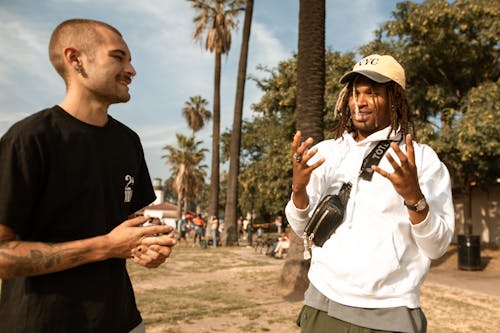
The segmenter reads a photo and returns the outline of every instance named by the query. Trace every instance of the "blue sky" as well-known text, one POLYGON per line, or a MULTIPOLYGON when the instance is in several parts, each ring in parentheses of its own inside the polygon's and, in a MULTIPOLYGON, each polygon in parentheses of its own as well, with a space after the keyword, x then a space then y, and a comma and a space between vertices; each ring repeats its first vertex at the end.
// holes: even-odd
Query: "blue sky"
MULTIPOLYGON (((209 111, 212 106, 214 57, 192 41, 194 11, 186 0, 14 0, 0 0, 0 137, 15 122, 39 110, 55 105, 63 99, 65 90, 62 79, 58 76, 48 60, 47 47, 51 32, 57 24, 68 18, 81 17, 97 19, 110 23, 121 31, 132 53, 132 62, 137 72, 130 89, 132 98, 128 103, 115 105, 110 108, 110 114, 137 132, 142 142, 151 177, 168 178, 170 169, 164 164, 162 147, 168 144, 176 145, 175 133, 191 134, 181 113, 181 109, 190 96, 201 95, 210 102, 209 111)), ((255 0, 247 73, 261 78, 266 75, 255 68, 262 65, 272 68, 277 66, 279 62, 290 58, 297 48, 298 14, 299 0, 255 0)), ((374 38, 373 31, 383 22, 390 19, 398 0, 326 0, 327 11, 326 36, 326 47, 343 52, 352 51, 374 38)), ((221 102, 221 130, 232 127, 236 79, 242 28, 234 32, 231 53, 222 61, 221 102)), ((263 93, 250 81, 246 84, 244 118, 248 119, 252 116, 250 105, 258 101, 263 93)), ((196 135, 205 142, 206 148, 210 149, 211 127, 210 123, 196 135)), ((243 14, 239 22, 242 27, 243 14)), ((210 165, 208 158, 204 163, 210 165)))

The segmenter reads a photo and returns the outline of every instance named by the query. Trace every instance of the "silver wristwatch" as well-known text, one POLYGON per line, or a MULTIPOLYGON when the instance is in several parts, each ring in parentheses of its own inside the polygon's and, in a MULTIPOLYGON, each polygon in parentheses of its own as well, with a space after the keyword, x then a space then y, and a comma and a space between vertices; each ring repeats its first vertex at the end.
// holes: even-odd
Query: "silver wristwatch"
POLYGON ((413 205, 410 205, 405 202, 404 203, 405 206, 410 210, 418 212, 422 211, 427 207, 427 203, 425 199, 425 197, 422 197, 417 203, 413 205))

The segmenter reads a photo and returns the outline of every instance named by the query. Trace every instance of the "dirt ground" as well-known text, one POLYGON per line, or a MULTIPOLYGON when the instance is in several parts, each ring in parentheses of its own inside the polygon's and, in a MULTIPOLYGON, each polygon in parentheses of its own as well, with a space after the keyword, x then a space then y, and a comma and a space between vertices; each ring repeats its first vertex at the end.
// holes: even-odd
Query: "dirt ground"
POLYGON ((444 256, 432 263, 430 272, 426 280, 427 284, 437 284, 447 286, 452 286, 459 289, 477 294, 481 294, 500 298, 500 250, 482 249, 480 253, 481 259, 480 270, 464 270, 458 268, 458 251, 456 246, 452 245, 444 256))
MULTIPOLYGON (((158 270, 146 270, 130 266, 131 275, 137 297, 137 301, 145 322, 147 333, 269 332, 276 333, 300 332, 294 323, 302 304, 301 300, 289 300, 278 282, 284 261, 272 258, 245 247, 209 249, 186 248, 182 245, 177 247, 169 261, 158 270)), ((500 324, 500 251, 481 250, 483 269, 479 271, 462 271, 457 268, 457 249, 452 246, 444 257, 434 262, 422 290, 422 306, 427 316, 429 333, 454 332, 497 332, 500 324)))

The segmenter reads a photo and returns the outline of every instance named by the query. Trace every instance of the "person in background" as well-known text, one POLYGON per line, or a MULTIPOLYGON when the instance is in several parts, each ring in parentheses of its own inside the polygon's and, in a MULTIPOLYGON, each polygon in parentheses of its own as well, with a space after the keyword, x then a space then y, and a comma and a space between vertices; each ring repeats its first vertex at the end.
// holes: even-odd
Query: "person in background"
POLYGON ((427 273, 432 259, 437 259, 446 252, 454 233, 454 213, 449 172, 434 151, 428 145, 417 143, 409 132, 411 116, 407 100, 404 68, 391 56, 374 54, 364 58, 339 80, 346 86, 341 90, 335 109, 341 116, 335 139, 322 141, 312 148, 312 138, 302 141, 300 130, 294 137, 292 145, 293 187, 291 198, 285 209, 289 224, 300 237, 308 220, 321 198, 328 194, 337 194, 344 183, 351 183, 351 188, 342 223, 322 246, 312 245, 312 259, 308 275, 310 284, 305 294, 304 306, 298 320, 302 332, 426 332, 426 319, 420 305, 420 288, 427 273), (362 168, 363 161, 380 141, 391 141, 385 156, 380 155, 379 164, 371 163, 362 168))
POLYGON ((210 219, 210 224, 212 240, 212 244, 213 248, 216 248, 217 246, 217 242, 218 238, 217 236, 219 224, 218 222, 219 222, 216 216, 211 216, 210 219))
POLYGON ((193 245, 198 245, 202 246, 202 240, 204 240, 206 221, 202 218, 201 214, 197 214, 194 218, 193 220, 194 226, 194 232, 193 245))
POLYGON ((281 235, 282 233, 282 217, 281 215, 277 215, 274 221, 275 226, 277 230, 278 235, 281 235))
POLYGON ((261 226, 260 225, 257 229, 256 236, 258 239, 263 239, 264 237, 265 232, 263 227, 261 226))
POLYGON ((254 233, 253 227, 254 229, 253 222, 253 216, 250 214, 248 214, 247 219, 248 222, 246 227, 247 239, 247 247, 253 247, 253 231, 254 233))
POLYGON ((290 240, 288 234, 288 230, 286 230, 278 239, 278 241, 274 250, 274 257, 279 259, 283 258, 283 254, 290 248, 290 240))
POLYGON ((154 201, 155 196, 139 138, 133 131, 109 115, 107 110, 111 104, 127 102, 130 98, 128 87, 136 73, 131 63, 131 53, 120 32, 107 23, 86 19, 70 19, 59 24, 52 33, 49 46, 49 57, 54 67, 66 84, 66 95, 61 103, 36 113, 14 124, 0 140, 0 277, 2 281, 0 300, 0 333, 133 332, 145 332, 126 266, 126 258, 148 268, 156 268, 165 261, 176 242, 170 233, 172 228, 165 225, 141 226, 149 220, 147 216, 131 217, 137 211, 154 201))
POLYGON ((179 231, 181 230, 181 226, 182 224, 185 220, 185 216, 183 213, 182 217, 176 220, 176 230, 179 231))
POLYGON ((243 238, 241 239, 246 240, 247 240, 248 232, 248 226, 250 222, 250 221, 247 216, 247 218, 243 219, 243 225, 242 223, 243 229, 242 228, 243 232, 243 238))
POLYGON ((238 243, 244 232, 243 229, 243 218, 241 215, 237 220, 237 227, 238 239, 238 243))
POLYGON ((179 236, 178 237, 179 242, 182 242, 180 241, 184 240, 185 246, 188 247, 189 245, 188 243, 187 236, 189 229, 188 221, 184 218, 182 219, 180 219, 180 223, 178 227, 179 236))

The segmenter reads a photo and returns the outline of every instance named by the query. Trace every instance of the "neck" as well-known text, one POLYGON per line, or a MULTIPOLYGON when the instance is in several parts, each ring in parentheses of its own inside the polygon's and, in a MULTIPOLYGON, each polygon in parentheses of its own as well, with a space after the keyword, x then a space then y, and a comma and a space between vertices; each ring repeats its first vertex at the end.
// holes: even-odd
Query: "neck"
POLYGON ((68 90, 64 100, 58 105, 74 117, 81 121, 94 126, 105 126, 108 120, 108 104, 104 104, 94 99, 89 98, 83 94, 72 92, 68 90))
POLYGON ((369 135, 365 135, 358 130, 355 131, 353 136, 356 142, 359 142, 364 140, 369 135))

